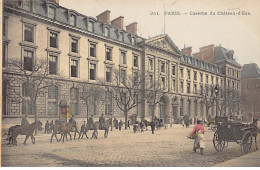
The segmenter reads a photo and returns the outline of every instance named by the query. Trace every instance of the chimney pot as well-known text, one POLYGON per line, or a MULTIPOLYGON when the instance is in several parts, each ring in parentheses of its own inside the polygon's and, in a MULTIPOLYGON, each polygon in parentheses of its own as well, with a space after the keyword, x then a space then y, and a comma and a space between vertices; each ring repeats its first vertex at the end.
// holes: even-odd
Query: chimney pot
POLYGON ((96 17, 98 21, 103 22, 109 24, 110 22, 110 12, 112 11, 107 10, 97 16, 96 17))
POLYGON ((192 54, 192 47, 187 47, 182 49, 181 50, 181 51, 183 54, 191 56, 192 54))
POLYGON ((111 25, 117 28, 123 29, 124 27, 123 28, 124 22, 124 17, 123 16, 119 16, 119 17, 111 21, 111 25))
POLYGON ((126 26, 126 31, 134 34, 137 35, 137 23, 135 22, 133 23, 132 23, 126 26))

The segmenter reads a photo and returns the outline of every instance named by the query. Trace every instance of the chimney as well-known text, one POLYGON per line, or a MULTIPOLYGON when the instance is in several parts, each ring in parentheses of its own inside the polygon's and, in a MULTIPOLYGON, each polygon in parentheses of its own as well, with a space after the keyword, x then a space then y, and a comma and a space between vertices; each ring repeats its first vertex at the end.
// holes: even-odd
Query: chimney
POLYGON ((53 3, 59 4, 59 0, 48 0, 53 2, 55 2, 53 3))
POLYGON ((126 27, 126 31, 134 34, 137 35, 137 23, 135 22, 133 23, 132 23, 127 26, 126 27))
POLYGON ((106 11, 102 13, 97 16, 96 16, 98 21, 109 24, 110 22, 110 12, 112 11, 107 10, 106 11))
POLYGON ((191 56, 192 54, 192 47, 186 47, 185 49, 185 45, 183 49, 181 49, 181 51, 183 54, 191 56))
POLYGON ((111 21, 111 25, 117 28, 123 29, 124 27, 123 28, 124 22, 123 24, 124 18, 123 16, 119 16, 119 17, 111 21))

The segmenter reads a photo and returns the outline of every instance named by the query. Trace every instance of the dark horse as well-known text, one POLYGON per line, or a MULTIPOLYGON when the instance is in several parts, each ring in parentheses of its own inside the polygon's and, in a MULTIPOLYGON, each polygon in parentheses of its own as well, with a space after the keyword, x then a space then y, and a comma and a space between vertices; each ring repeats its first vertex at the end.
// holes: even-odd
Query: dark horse
MULTIPOLYGON (((107 119, 103 127, 100 127, 99 121, 96 121, 91 128, 91 125, 87 124, 86 127, 86 132, 89 130, 94 130, 92 134, 91 140, 93 137, 97 139, 98 134, 98 130, 102 130, 106 131, 104 133, 104 138, 106 138, 108 136, 109 128, 112 124, 112 118, 108 118, 110 119, 107 119)), ((86 133, 87 138, 88 138, 87 134, 86 133)))
POLYGON ((42 129, 42 123, 39 121, 37 121, 27 126, 15 126, 12 130, 12 139, 15 145, 17 145, 17 141, 16 139, 18 135, 26 135, 26 136, 25 140, 23 144, 26 145, 26 142, 29 137, 31 137, 32 143, 35 144, 35 139, 33 135, 33 133, 37 128, 40 132, 42 129))
POLYGON ((11 127, 8 129, 8 136, 6 140, 8 140, 8 145, 12 143, 12 145, 14 141, 13 140, 12 136, 13 130, 17 127, 22 126, 20 125, 16 125, 11 127))

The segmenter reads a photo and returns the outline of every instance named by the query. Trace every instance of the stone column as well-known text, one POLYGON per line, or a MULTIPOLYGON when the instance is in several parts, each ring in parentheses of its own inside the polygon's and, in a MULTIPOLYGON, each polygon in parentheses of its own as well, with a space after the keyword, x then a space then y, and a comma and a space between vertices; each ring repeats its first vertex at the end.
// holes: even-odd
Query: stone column
POLYGON ((190 99, 190 117, 192 117, 193 118, 195 114, 194 105, 194 100, 192 99, 190 99))

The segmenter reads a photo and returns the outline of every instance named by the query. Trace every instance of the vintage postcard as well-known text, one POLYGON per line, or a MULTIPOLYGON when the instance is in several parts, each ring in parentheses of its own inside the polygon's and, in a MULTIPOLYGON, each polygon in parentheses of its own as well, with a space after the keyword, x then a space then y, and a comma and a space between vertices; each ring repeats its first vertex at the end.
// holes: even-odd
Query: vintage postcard
POLYGON ((260 1, 255 0, 86 0, 2 0, 1 4, 1 63, 2 70, 1 75, 2 96, 1 107, 1 167, 7 167, 259 167, 259 153, 260 83, 260 1))

